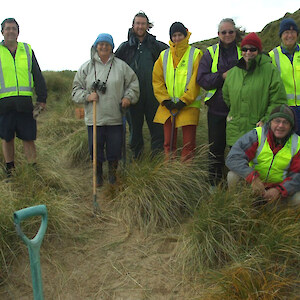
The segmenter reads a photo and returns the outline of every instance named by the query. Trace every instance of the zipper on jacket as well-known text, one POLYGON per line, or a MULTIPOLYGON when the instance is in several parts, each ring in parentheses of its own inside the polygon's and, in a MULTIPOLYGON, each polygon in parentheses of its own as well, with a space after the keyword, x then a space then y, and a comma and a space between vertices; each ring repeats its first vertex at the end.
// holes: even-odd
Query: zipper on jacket
POLYGON ((178 68, 174 68, 174 74, 173 89, 173 97, 174 101, 172 102, 176 103, 175 90, 175 84, 176 70, 178 68))
MULTIPOLYGON (((140 48, 142 45, 142 43, 140 41, 138 44, 137 50, 140 50, 140 48)), ((141 50, 140 52, 142 52, 141 50)))
POLYGON ((13 58, 14 60, 15 73, 17 86, 16 87, 18 94, 19 97, 19 87, 18 80, 17 71, 16 67, 15 58, 13 58))
POLYGON ((266 177, 265 182, 267 182, 268 177, 270 173, 273 162, 276 154, 274 155, 273 156, 269 169, 266 177))

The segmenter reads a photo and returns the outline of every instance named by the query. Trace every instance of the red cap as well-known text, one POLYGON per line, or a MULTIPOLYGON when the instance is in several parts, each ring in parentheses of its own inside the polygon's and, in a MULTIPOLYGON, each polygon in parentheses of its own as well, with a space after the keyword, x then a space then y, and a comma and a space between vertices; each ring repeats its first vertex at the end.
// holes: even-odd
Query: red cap
POLYGON ((250 45, 255 46, 258 50, 259 48, 259 52, 262 52, 262 44, 260 39, 256 33, 252 32, 253 33, 250 33, 243 39, 241 43, 241 47, 243 47, 245 45, 250 45))

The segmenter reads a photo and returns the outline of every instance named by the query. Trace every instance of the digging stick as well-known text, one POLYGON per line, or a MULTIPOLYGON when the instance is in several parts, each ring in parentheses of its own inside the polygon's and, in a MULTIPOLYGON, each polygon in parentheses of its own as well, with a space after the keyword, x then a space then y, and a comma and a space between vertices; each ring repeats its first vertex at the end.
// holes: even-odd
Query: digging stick
POLYGON ((97 118, 97 102, 95 101, 93 101, 93 202, 94 212, 95 214, 99 214, 100 213, 100 209, 99 205, 97 201, 97 120, 96 122, 97 118))
POLYGON ((169 161, 170 160, 172 159, 173 149, 173 145, 175 129, 176 127, 175 128, 176 115, 177 115, 179 111, 177 110, 174 114, 171 109, 170 112, 170 113, 172 117, 171 119, 172 125, 171 130, 170 147, 169 161))

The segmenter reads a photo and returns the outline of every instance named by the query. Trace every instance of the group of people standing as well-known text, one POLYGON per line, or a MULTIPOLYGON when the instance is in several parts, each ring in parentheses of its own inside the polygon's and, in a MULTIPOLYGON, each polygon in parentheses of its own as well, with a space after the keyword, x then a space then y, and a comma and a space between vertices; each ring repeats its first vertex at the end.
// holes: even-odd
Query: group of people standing
MULTIPOLYGON (((229 172, 229 185, 243 178, 252 184, 254 190, 267 200, 299 194, 300 187, 300 127, 300 50, 297 41, 299 33, 298 26, 292 18, 283 19, 280 24, 279 33, 282 43, 268 54, 264 54, 260 38, 254 32, 245 36, 230 18, 223 19, 218 26, 219 43, 209 47, 204 54, 198 49, 189 45, 190 32, 181 22, 175 22, 171 25, 169 46, 157 40, 149 31, 153 25, 145 13, 139 12, 134 16, 127 40, 114 52, 114 38, 108 33, 100 33, 91 47, 91 58, 81 66, 74 78, 72 93, 73 102, 84 104, 90 154, 93 155, 93 124, 97 126, 97 182, 100 187, 103 183, 103 164, 107 159, 109 167, 109 183, 115 183, 118 164, 122 154, 121 149, 124 142, 123 127, 123 116, 125 110, 130 133, 129 141, 133 159, 140 159, 144 149, 143 126, 145 118, 151 135, 151 152, 153 156, 164 150, 167 161, 176 156, 177 130, 181 126, 183 134, 183 145, 181 156, 183 162, 192 160, 196 146, 196 133, 200 112, 200 88, 207 91, 204 101, 208 108, 207 116, 210 151, 209 180, 212 189, 222 183, 225 175, 225 152, 226 144, 231 149, 226 162, 229 172), (94 103, 98 114, 93 118, 94 103)), ((32 115, 32 89, 35 82, 39 105, 43 108, 47 96, 45 84, 30 45, 17 42, 19 28, 15 19, 5 19, 1 29, 4 39, 0 46, 0 132, 8 175, 14 166, 13 155, 13 142, 15 134, 24 141, 25 152, 35 139, 36 125, 32 115), (28 112, 31 120, 27 122, 24 118, 28 112), (26 137, 26 131, 34 134, 26 137), (15 120, 24 120, 20 124, 15 120), (31 124, 28 128, 23 124, 31 124), (7 126, 13 122, 17 124, 7 126)), ((27 158, 35 162, 35 152, 27 158)))
POLYGON ((224 156, 226 144, 231 149, 227 157, 226 166, 234 172, 229 172, 227 180, 229 186, 233 186, 243 177, 259 195, 267 200, 275 200, 281 197, 293 196, 295 201, 300 203, 300 139, 295 133, 300 134, 299 114, 300 96, 300 54, 297 39, 299 33, 298 26, 292 18, 286 18, 280 24, 279 33, 282 43, 268 54, 262 53, 262 43, 256 33, 250 33, 241 40, 241 33, 232 19, 223 19, 220 23, 218 29, 219 43, 208 48, 199 64, 197 80, 198 84, 208 91, 205 101, 208 107, 207 119, 210 148, 210 157, 209 178, 212 188, 221 183, 224 176, 224 156))

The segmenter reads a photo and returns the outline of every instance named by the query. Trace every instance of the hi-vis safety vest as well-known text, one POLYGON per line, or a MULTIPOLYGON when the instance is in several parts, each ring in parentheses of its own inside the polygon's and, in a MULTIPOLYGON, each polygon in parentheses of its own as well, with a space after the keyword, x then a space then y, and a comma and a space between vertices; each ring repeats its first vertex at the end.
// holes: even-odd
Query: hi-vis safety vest
MULTIPOLYGON (((219 58, 219 48, 220 50, 219 44, 215 44, 211 46, 206 49, 210 52, 211 57, 213 61, 212 62, 211 72, 214 73, 215 73, 219 70, 217 69, 219 58)), ((204 101, 208 101, 215 93, 217 89, 211 89, 213 90, 209 90, 204 100, 204 101)), ((238 59, 240 59, 242 56, 240 47, 237 46, 238 59)))
MULTIPOLYGON (((177 103, 186 90, 191 78, 193 70, 193 64, 197 57, 200 52, 200 50, 190 46, 188 48, 175 69, 174 70, 173 63, 173 59, 169 49, 164 50, 161 55, 163 63, 163 70, 164 78, 166 85, 168 93, 173 102, 177 103)), ((192 104, 188 105, 188 107, 193 107, 200 108, 201 103, 199 95, 192 104)))
POLYGON ((287 176, 290 165, 292 158, 296 155, 300 148, 300 139, 298 135, 294 134, 287 141, 282 149, 278 151, 276 155, 274 155, 267 140, 267 132, 262 127, 258 127, 254 129, 257 131, 258 139, 259 144, 257 149, 255 158, 251 161, 249 165, 259 172, 261 180, 268 183, 278 183, 283 181, 287 176))
POLYGON ((2 44, 0 44, 0 99, 5 97, 16 96, 33 96, 33 85, 34 87, 32 72, 31 74, 32 64, 32 53, 31 46, 28 44, 19 42, 16 51, 15 60, 8 49, 2 44))
POLYGON ((293 59, 293 64, 289 59, 282 51, 281 47, 279 46, 272 50, 269 54, 272 59, 273 64, 277 67, 281 75, 282 80, 284 84, 287 96, 288 104, 290 106, 300 106, 300 51, 295 51, 293 59))

